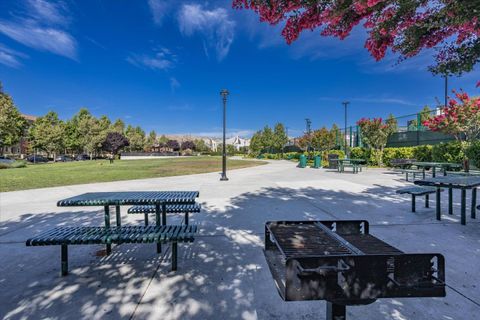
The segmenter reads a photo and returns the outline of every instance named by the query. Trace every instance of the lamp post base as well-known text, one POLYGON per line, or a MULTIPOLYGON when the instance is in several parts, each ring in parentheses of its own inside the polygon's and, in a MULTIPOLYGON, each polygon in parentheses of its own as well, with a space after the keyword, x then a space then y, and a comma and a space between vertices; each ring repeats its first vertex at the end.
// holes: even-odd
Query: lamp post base
POLYGON ((228 181, 229 180, 224 173, 223 175, 222 173, 222 178, 221 176, 220 181, 228 181))

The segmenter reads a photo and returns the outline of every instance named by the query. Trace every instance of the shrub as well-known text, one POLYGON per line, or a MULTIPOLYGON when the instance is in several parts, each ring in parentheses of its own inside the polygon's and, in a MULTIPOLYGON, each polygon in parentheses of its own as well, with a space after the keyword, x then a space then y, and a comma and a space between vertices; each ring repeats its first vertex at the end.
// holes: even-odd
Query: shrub
POLYGON ((22 160, 18 160, 20 161, 16 161, 11 164, 4 163, 0 163, 0 169, 9 169, 18 168, 22 168, 26 167, 26 162, 22 160))
POLYGON ((370 154, 370 150, 365 148, 359 147, 354 147, 350 149, 350 157, 354 159, 362 159, 366 161, 369 159, 370 154))
POLYGON ((340 157, 338 158, 344 158, 345 156, 345 154, 343 150, 326 150, 328 151, 323 151, 321 154, 322 161, 321 163, 323 167, 328 166, 328 154, 336 154, 340 157))
POLYGON ((465 152, 467 157, 470 161, 475 167, 480 168, 480 141, 477 140, 477 141, 472 142, 470 146, 468 147, 467 148, 465 152))
POLYGON ((441 143, 433 146, 432 151, 432 160, 438 162, 462 163, 465 157, 464 151, 465 147, 464 143, 457 141, 453 141, 455 142, 441 143))
POLYGON ((391 160, 394 159, 410 159, 414 158, 414 153, 415 147, 401 147, 397 148, 385 148, 384 150, 383 159, 383 163, 388 166, 392 165, 391 164, 391 160))
POLYGON ((433 160, 432 153, 433 146, 429 145, 422 145, 413 148, 413 158, 417 160, 418 161, 424 162, 428 162, 433 160))

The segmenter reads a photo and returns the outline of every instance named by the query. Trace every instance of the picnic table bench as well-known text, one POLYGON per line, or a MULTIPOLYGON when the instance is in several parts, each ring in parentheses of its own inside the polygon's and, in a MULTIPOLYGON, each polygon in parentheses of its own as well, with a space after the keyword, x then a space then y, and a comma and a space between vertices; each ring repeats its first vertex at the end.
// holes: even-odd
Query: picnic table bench
POLYGON ((425 171, 417 169, 399 169, 399 172, 404 173, 406 181, 409 181, 409 175, 413 175, 413 181, 415 180, 417 175, 421 175, 424 180, 425 176, 425 171))
POLYGON ((462 164, 455 163, 441 162, 413 162, 413 165, 420 169, 425 173, 426 168, 431 168, 432 170, 432 177, 435 178, 436 176, 436 168, 440 168, 443 172, 444 177, 445 176, 447 175, 447 171, 453 169, 460 169, 463 167, 462 164))
POLYGON ((177 264, 177 242, 193 242, 193 235, 197 230, 195 226, 167 226, 166 219, 167 207, 180 208, 175 206, 190 206, 195 205, 195 200, 200 194, 196 191, 136 191, 134 192, 98 192, 88 193, 58 201, 56 206, 104 206, 104 227, 58 227, 27 240, 26 246, 53 245, 61 245, 62 275, 67 275, 68 257, 67 246, 74 244, 105 244, 107 254, 111 254, 111 245, 125 243, 157 243, 157 253, 161 253, 161 243, 172 242, 172 270, 176 270, 177 264), (121 222, 120 205, 134 205, 153 206, 156 217, 156 226, 122 226, 121 222), (116 226, 110 226, 110 206, 115 206, 116 216, 116 226))
MULTIPOLYGON (((166 213, 185 213, 184 222, 187 226, 189 223, 189 213, 197 213, 201 211, 201 206, 198 204, 179 204, 175 205, 166 205, 166 213)), ((149 224, 148 214, 156 213, 156 207, 153 205, 136 205, 128 209, 127 214, 139 214, 143 213, 144 217, 145 227, 149 224)), ((162 215, 162 224, 166 226, 166 215, 162 215)))
POLYGON ((140 243, 171 243, 172 247, 172 271, 177 270, 177 243, 182 242, 194 242, 194 235, 197 231, 197 226, 187 225, 151 226, 133 226, 111 227, 58 227, 44 232, 31 238, 26 241, 26 246, 38 246, 61 245, 61 275, 64 276, 68 274, 68 245, 105 244, 140 243))
POLYGON ((352 159, 347 158, 343 159, 336 159, 335 161, 339 162, 338 163, 338 172, 342 173, 345 172, 345 167, 351 167, 353 171, 354 174, 361 172, 363 168, 363 163, 366 161, 363 159, 352 159))
MULTIPOLYGON (((416 212, 416 197, 419 196, 425 196, 425 207, 429 209, 429 195, 437 192, 437 188, 432 187, 416 186, 409 186, 404 188, 403 188, 396 191, 396 193, 401 194, 410 194, 412 197, 412 212, 416 212)), ((439 207, 440 205, 440 197, 437 197, 436 201, 436 206, 439 207)), ((440 190, 439 192, 443 191, 443 189, 438 189, 440 190)), ((436 219, 440 220, 438 217, 436 219)))
POLYGON ((397 158, 393 158, 395 159, 390 160, 390 165, 395 168, 407 169, 411 167, 413 163, 417 161, 416 159, 397 158))

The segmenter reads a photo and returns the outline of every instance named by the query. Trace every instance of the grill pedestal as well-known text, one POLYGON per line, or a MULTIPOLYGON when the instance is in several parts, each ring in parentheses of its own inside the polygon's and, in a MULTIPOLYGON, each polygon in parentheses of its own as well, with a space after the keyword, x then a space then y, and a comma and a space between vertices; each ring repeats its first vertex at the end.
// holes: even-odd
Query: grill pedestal
POLYGON ((327 313, 326 320, 346 320, 346 307, 345 305, 341 305, 329 302, 327 302, 327 313))

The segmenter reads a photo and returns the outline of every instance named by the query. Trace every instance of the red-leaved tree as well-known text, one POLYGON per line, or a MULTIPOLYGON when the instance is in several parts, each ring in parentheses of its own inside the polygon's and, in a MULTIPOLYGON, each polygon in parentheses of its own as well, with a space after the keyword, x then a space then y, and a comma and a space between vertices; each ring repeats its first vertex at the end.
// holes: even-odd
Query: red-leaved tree
POLYGON ((442 109, 442 113, 425 121, 423 125, 427 127, 432 131, 436 131, 455 136, 458 141, 463 140, 470 142, 476 139, 480 138, 480 97, 475 97, 471 98, 466 92, 455 92, 457 100, 453 99, 450 100, 448 106, 442 109))
POLYGON ((273 24, 285 22, 282 34, 289 44, 296 40, 303 30, 321 29, 320 35, 337 37, 344 40, 356 25, 362 24, 369 34, 365 46, 376 60, 381 60, 389 49, 399 54, 401 60, 411 57, 428 48, 437 48, 436 65, 430 67, 431 72, 443 74, 458 74, 471 71, 480 58, 480 23, 479 18, 480 0, 292 0, 233 0, 233 8, 245 8, 253 10, 259 14, 260 20, 273 24))

